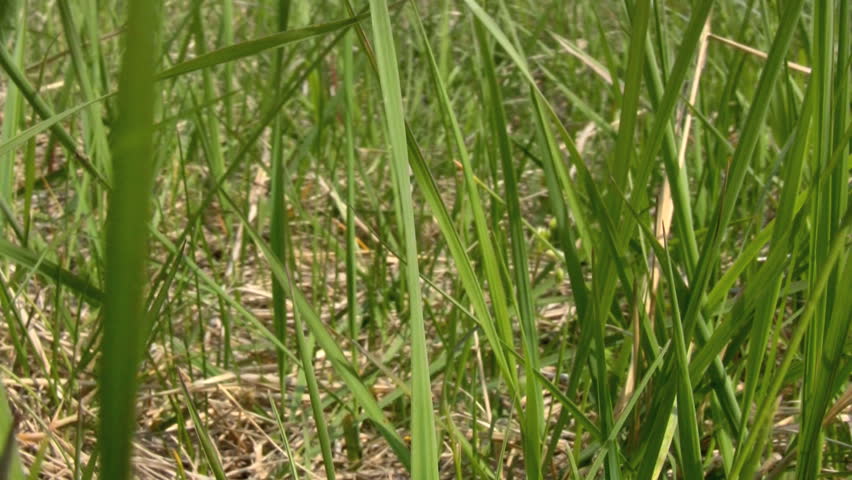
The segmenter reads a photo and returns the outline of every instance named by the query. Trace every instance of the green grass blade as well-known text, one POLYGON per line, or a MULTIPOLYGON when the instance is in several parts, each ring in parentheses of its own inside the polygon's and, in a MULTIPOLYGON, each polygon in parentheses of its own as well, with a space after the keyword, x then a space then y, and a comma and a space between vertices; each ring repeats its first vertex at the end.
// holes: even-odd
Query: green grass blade
POLYGON ((525 456, 524 462, 527 478, 537 479, 542 477, 541 464, 541 446, 543 431, 543 403, 542 394, 534 373, 539 370, 538 335, 535 324, 535 314, 529 276, 528 260, 526 252, 526 240, 522 230, 522 217, 520 209, 520 199, 507 129, 508 124, 503 103, 503 96, 496 75, 495 67, 482 22, 478 20, 474 26, 483 69, 485 74, 488 104, 487 108, 490 115, 490 125, 497 144, 497 154, 500 160, 505 189, 505 200, 508 214, 515 293, 514 303, 519 314, 525 363, 526 378, 525 382, 526 408, 523 415, 524 423, 522 439, 525 456))
POLYGON ((385 112, 388 140, 391 152, 392 169, 403 223, 401 226, 406 260, 406 279, 410 317, 412 360, 412 415, 412 478, 416 480, 438 480, 438 447, 435 429, 428 356, 423 311, 414 216, 408 170, 408 151, 401 92, 397 67, 397 59, 387 2, 383 0, 371 0, 370 4, 377 63, 385 112))
POLYGON ((299 311, 294 311, 295 326, 297 342, 310 398, 313 417, 319 438, 326 479, 335 480, 335 470, 331 442, 329 436, 325 412, 323 410, 322 400, 319 394, 319 389, 313 364, 314 360, 313 343, 308 343, 299 311))
POLYGON ((676 283, 671 258, 667 256, 666 267, 667 279, 671 296, 673 333, 675 348, 677 393, 677 403, 678 429, 680 437, 683 476, 690 478, 697 478, 703 476, 703 469, 701 463, 701 449, 699 443, 698 422, 696 417, 692 383, 689 374, 687 345, 685 340, 676 291, 676 283))
MULTIPOLYGON (((60 0, 58 4, 65 37, 68 43, 75 72, 84 98, 87 102, 97 98, 95 87, 97 83, 93 82, 91 74, 88 67, 83 49, 83 42, 76 25, 69 0, 60 0)), ((106 172, 107 178, 111 176, 110 155, 107 138, 102 119, 102 110, 100 104, 95 104, 87 113, 85 126, 88 131, 85 140, 94 163, 99 169, 106 172)))
MULTIPOLYGON (((283 129, 281 117, 277 116, 272 127, 272 142, 270 160, 272 164, 270 198, 271 196, 270 231, 270 242, 274 252, 281 259, 287 258, 286 254, 285 235, 287 210, 285 205, 284 174, 283 129)), ((273 276, 272 283, 272 291, 273 321, 275 333, 280 341, 285 344, 287 336, 286 327, 287 320, 286 301, 283 285, 273 276)), ((287 31, 290 9, 290 1, 279 1, 277 16, 278 30, 287 31)), ((286 387, 287 363, 285 355, 279 351, 277 360, 280 388, 284 391, 286 387)), ((275 78, 279 78, 282 74, 283 64, 283 54, 279 51, 275 57, 275 78)))
POLYGON ((75 106, 42 121, 30 127, 4 142, 0 146, 0 156, 8 154, 27 142, 37 135, 50 129, 55 125, 72 116, 78 112, 110 98, 114 94, 108 94, 75 106))
POLYGON ((0 256, 33 271, 43 277, 68 288, 93 305, 97 306, 101 304, 104 298, 104 293, 98 287, 81 277, 44 258, 44 256, 22 247, 13 244, 4 239, 0 238, 0 256))
POLYGON ((270 394, 269 402, 285 448, 287 454, 288 472, 294 480, 299 480, 300 477, 296 468, 295 458, 292 451, 283 422, 282 417, 276 406, 276 402, 272 399, 270 394))
MULTIPOLYGON (((4 119, 2 127, 2 140, 6 141, 16 134, 22 123, 23 98, 14 84, 7 84, 3 108, 4 119)), ((14 157, 10 155, 0 154, 0 161, 4 164, 0 166, 0 196, 5 203, 11 203, 14 181, 14 157)), ((16 33, 14 59, 16 65, 23 65, 27 35, 27 29, 19 28, 16 33)), ((4 14, 12 18, 19 15, 19 22, 25 21, 28 14, 27 7, 18 12, 15 4, 7 1, 2 8, 6 9, 4 14)), ((0 29, 3 29, 6 19, 0 18, 0 29)), ((0 31, 0 41, 5 41, 4 35, 0 31)))
MULTIPOLYGON (((847 129, 848 102, 838 103, 848 98, 848 69, 845 65, 850 51, 848 31, 842 32, 844 43, 837 43, 835 28, 845 25, 848 30, 849 2, 842 6, 832 0, 814 1, 812 32, 813 65, 809 88, 816 89, 814 116, 814 137, 812 171, 822 174, 810 186, 815 195, 811 204, 812 225, 810 238, 809 287, 815 289, 824 272, 819 269, 827 257, 833 236, 839 230, 841 217, 847 212, 849 172, 848 160, 832 166, 832 152, 838 145, 849 153, 848 142, 843 138, 832 138, 847 129), (846 78, 846 82, 836 83, 836 80, 846 78), (838 13, 842 15, 836 23, 835 18, 838 13)), ((831 397, 835 394, 831 378, 836 370, 843 340, 849 328, 848 295, 838 290, 840 269, 831 275, 825 296, 820 299, 806 338, 802 397, 799 460, 797 466, 797 479, 816 479, 821 473, 825 435, 823 431, 823 418, 831 397), (833 315, 845 312, 847 316, 838 318, 833 315)))
POLYGON ((280 32, 256 39, 242 42, 212 51, 164 70, 157 75, 157 80, 162 80, 172 78, 196 71, 231 62, 257 54, 267 50, 280 47, 312 38, 336 32, 366 19, 370 13, 364 13, 343 20, 280 32))
POLYGON ((186 407, 190 415, 195 432, 208 465, 212 471, 213 475, 216 480, 227 480, 227 477, 222 466, 221 457, 215 446, 206 426, 200 416, 195 406, 193 399, 182 378, 178 377, 185 402, 186 407))
MULTIPOLYGON (((272 208, 270 230, 273 253, 280 259, 292 258, 293 245, 290 238, 285 201, 285 178, 289 177, 283 155, 282 124, 279 116, 273 127, 272 176, 272 208)), ((327 424, 314 367, 313 342, 308 342, 305 334, 300 311, 294 310, 294 325, 298 350, 308 389, 314 422, 317 430, 326 478, 330 480, 335 480, 335 468, 327 424)), ((281 281, 272 274, 274 319, 276 332, 282 343, 286 343, 287 333, 287 322, 285 296, 285 288, 281 281)), ((278 2, 278 27, 282 32, 287 30, 290 11, 290 0, 283 0, 278 2)), ((285 356, 279 353, 278 363, 279 369, 279 384, 284 392, 286 388, 286 371, 285 356)), ((281 52, 277 53, 275 66, 277 79, 281 74, 283 65, 281 52)))
POLYGON ((0 478, 7 480, 24 480, 24 476, 19 457, 17 443, 15 439, 17 431, 17 421, 10 408, 6 392, 4 387, 0 385, 0 433, 0 474, 0 478))
POLYGON ((517 389, 518 381, 513 362, 508 361, 503 349, 512 343, 511 330, 506 302, 502 299, 503 283, 498 270, 495 251, 487 225, 487 221, 473 176, 469 153, 464 143, 462 134, 452 108, 430 45, 418 13, 414 10, 415 21, 429 59, 430 73, 438 95, 440 106, 449 124, 455 146, 459 151, 465 182, 466 191, 472 210, 476 233, 489 286, 492 293, 491 304, 495 312, 494 317, 490 314, 484 293, 460 236, 455 230, 451 216, 440 196, 438 187, 410 131, 408 135, 411 165, 419 187, 423 190, 459 270, 459 276, 470 299, 477 317, 491 345, 499 367, 516 400, 520 399, 517 389))
MULTIPOLYGON (((482 326, 497 358, 498 365, 516 402, 520 403, 520 394, 517 389, 518 381, 511 357, 503 361, 503 348, 512 343, 512 332, 509 324, 508 311, 504 298, 503 283, 476 186, 478 181, 472 172, 469 156, 443 86, 439 80, 436 84, 442 109, 451 125, 452 135, 461 156, 466 187, 474 213, 473 217, 489 287, 492 292, 491 303, 495 311, 496 327, 489 321, 490 317, 480 285, 447 210, 411 131, 407 127, 407 136, 411 165, 415 178, 434 214, 459 270, 459 276, 478 316, 472 318, 482 326)), ((434 81, 436 73, 435 63, 418 15, 415 10, 415 19, 430 59, 431 71, 434 81)), ((376 62, 362 29, 356 26, 361 41, 374 68, 376 62)), ((498 195, 488 189, 497 202, 502 202, 498 195)), ((469 455, 469 450, 463 444, 464 455, 469 455)), ((456 431, 451 428, 451 434, 456 431)))
MULTIPOLYGON (((356 271, 358 266, 356 252, 358 247, 356 243, 356 180, 356 150, 354 116, 356 111, 356 101, 354 85, 355 69, 353 50, 352 32, 347 32, 342 45, 343 93, 345 103, 343 112, 345 136, 346 176, 346 208, 345 212, 346 230, 346 257, 345 264, 348 333, 352 339, 358 339, 360 331, 358 320, 360 314, 357 296, 357 276, 356 271)), ((357 426, 353 421, 351 426, 348 430, 352 430, 353 444, 357 433, 357 426)), ((357 361, 357 349, 353 347, 352 354, 353 361, 357 361)), ((360 448, 352 444, 351 450, 356 453, 360 448)))
POLYGON ((155 100, 154 80, 158 2, 134 0, 128 3, 128 35, 119 81, 118 105, 120 118, 115 131, 112 148, 114 163, 114 187, 110 194, 106 234, 106 262, 101 371, 99 380, 101 404, 100 423, 101 477, 122 480, 131 477, 130 459, 132 439, 135 428, 135 400, 137 367, 142 357, 143 339, 147 337, 143 305, 148 247, 148 224, 154 168, 153 155, 153 121, 155 100))

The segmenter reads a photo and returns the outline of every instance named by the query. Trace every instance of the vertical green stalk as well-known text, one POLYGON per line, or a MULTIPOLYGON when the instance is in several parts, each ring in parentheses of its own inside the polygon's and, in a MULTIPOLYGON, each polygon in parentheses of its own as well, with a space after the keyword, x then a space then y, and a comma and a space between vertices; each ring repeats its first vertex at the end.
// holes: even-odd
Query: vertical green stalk
MULTIPOLYGON (((284 234, 286 214, 284 183, 282 132, 282 122, 279 113, 273 122, 271 158, 272 165, 271 178, 271 208, 270 245, 274 253, 284 262, 286 258, 286 252, 284 234)), ((286 346, 286 311, 285 292, 282 284, 273 274, 272 281, 273 323, 276 337, 286 346)), ((283 31, 287 30, 290 7, 290 0, 278 0, 278 31, 283 31)), ((285 391, 286 387, 285 381, 287 374, 287 356, 281 351, 277 351, 277 358, 279 379, 281 391, 285 391)), ((275 56, 275 73, 273 78, 277 80, 281 77, 283 59, 282 52, 278 50, 275 56)))
MULTIPOLYGON (((448 225, 445 235, 452 254, 456 243, 459 253, 454 255, 459 275, 490 344, 499 367, 509 387, 517 410, 521 411, 518 375, 514 357, 506 352, 514 344, 505 287, 501 275, 497 252, 488 229, 488 222, 473 172, 473 163, 456 116, 451 107, 451 103, 419 14, 415 9, 414 18, 430 63, 430 71, 438 98, 440 108, 447 124, 448 133, 458 152, 463 174, 465 191, 473 222, 476 241, 480 250, 485 282, 476 277, 472 263, 463 252, 465 248, 457 234, 449 227, 452 223, 448 213, 443 221, 448 225), (490 305, 494 312, 492 319, 481 283, 486 283, 491 294, 490 305)), ((419 183, 426 193, 433 188, 437 191, 433 209, 440 226, 444 217, 440 212, 437 190, 432 181, 419 183)), ((414 144, 413 137, 409 136, 410 147, 414 144)), ((427 202, 432 197, 426 195, 427 202)), ((415 177, 419 169, 415 168, 415 177)))
POLYGON ((303 367, 306 382, 308 387, 313 418, 319 439, 326 479, 332 480, 336 478, 330 439, 322 401, 319 393, 319 389, 313 364, 314 360, 313 349, 314 342, 308 342, 304 330, 301 314, 298 310, 294 310, 294 327, 296 334, 299 354, 303 367))
POLYGON ((481 21, 476 20, 474 26, 485 75, 491 127, 497 142, 497 153, 500 159, 505 189, 505 197, 509 223, 509 232, 516 296, 515 300, 520 320, 522 342, 525 359, 524 365, 526 377, 525 388, 527 401, 523 419, 523 444, 525 457, 524 461, 527 478, 541 478, 541 444, 544 425, 542 396, 535 373, 539 370, 538 335, 535 325, 535 313, 529 276, 528 259, 526 251, 526 241, 522 229, 522 215, 520 209, 520 198, 507 128, 508 122, 503 103, 503 98, 490 48, 487 42, 486 31, 481 21))
MULTIPOLYGON (((89 102, 95 99, 99 94, 95 89, 97 83, 93 82, 83 49, 83 41, 79 34, 74 18, 71 5, 68 0, 59 0, 58 4, 61 16, 64 34, 68 43, 74 70, 85 101, 89 102)), ((106 134, 103 126, 101 105, 95 102, 91 107, 86 110, 86 120, 85 124, 86 132, 85 138, 87 150, 95 165, 105 171, 108 179, 110 175, 110 159, 106 134)))
MULTIPOLYGON (((209 166, 212 179, 221 179, 225 171, 225 163, 220 138, 220 123, 218 115, 207 115, 203 117, 199 114, 196 119, 200 129, 207 133, 201 137, 206 139, 202 144, 209 166)), ((192 31, 194 38, 194 47, 199 58, 207 53, 206 37, 204 29, 204 19, 202 14, 201 1, 194 3, 192 26, 192 31)), ((214 102, 216 94, 212 69, 206 68, 201 71, 203 88, 203 102, 214 102)), ((227 319, 224 315, 222 320, 225 325, 226 337, 225 365, 227 365, 230 354, 230 332, 227 319)), ((223 227, 230 233, 226 222, 223 227)), ((228 192, 227 188, 223 185, 222 190, 228 192)), ((220 202, 224 203, 221 197, 220 202)))
MULTIPOLYGON (((346 32, 343 41, 343 93, 345 102, 343 109, 345 135, 346 165, 346 268, 347 316, 349 335, 353 342, 357 342, 359 332, 358 321, 358 307, 356 295, 357 287, 357 270, 355 226, 355 205, 356 199, 355 192, 356 184, 355 177, 356 149, 354 134, 353 115, 355 110, 353 44, 352 38, 353 32, 346 32)), ((353 346, 352 353, 353 363, 357 364, 357 349, 353 346)))
MULTIPOLYGON (((687 345, 685 340, 678 299, 676 292, 676 284, 672 266, 671 257, 666 257, 666 272, 671 294, 673 336, 676 371, 677 393, 677 404, 678 430, 681 443, 682 467, 685 478, 703 478, 703 472, 701 464, 701 453, 698 428, 694 404, 693 389, 689 374, 687 345)), ((666 246, 666 253, 668 256, 668 246, 666 246)))
POLYGON ((24 477, 17 448, 17 443, 15 439, 17 420, 10 408, 6 392, 4 387, 0 384, 0 478, 7 480, 23 480, 24 477))
POLYGON ((408 155, 404 116, 396 55, 389 14, 386 0, 370 0, 371 14, 379 76, 385 112, 388 141, 391 153, 393 175, 402 219, 402 236, 404 240, 406 282, 408 291, 411 335, 412 373, 412 402, 411 419, 412 441, 412 478, 416 480, 438 480, 437 460, 438 456, 427 348, 426 342, 415 226, 408 166, 408 155))
MULTIPOLYGON (((813 20, 813 59, 812 80, 817 91, 815 115, 815 141, 812 166, 815 178, 812 188, 814 195, 811 206, 812 230, 810 241, 809 286, 812 291, 824 273, 818 270, 827 257, 830 243, 840 226, 840 220, 846 208, 848 172, 845 152, 840 154, 842 160, 830 170, 835 147, 847 150, 846 140, 835 141, 834 134, 843 132, 847 125, 834 124, 838 120, 845 122, 845 112, 848 108, 847 103, 839 103, 834 94, 834 87, 840 88, 841 99, 849 85, 835 84, 834 69, 847 69, 848 46, 835 44, 835 11, 845 14, 838 25, 848 24, 848 4, 842 8, 832 0, 817 0, 814 5, 813 20), (838 55, 834 64, 836 46, 838 55), (845 51, 847 57, 839 56, 845 51)), ((838 319, 833 315, 842 311, 844 299, 837 295, 837 272, 832 272, 825 296, 819 299, 814 317, 807 333, 805 344, 804 383, 802 391, 802 427, 797 474, 797 479, 816 479, 822 464, 824 437, 822 422, 827 403, 833 394, 833 364, 840 350, 836 339, 847 337, 849 317, 838 319)), ((848 43, 848 31, 843 36, 848 43)))
MULTIPOLYGON (((23 103, 23 99, 18 88, 11 82, 7 82, 6 89, 6 97, 4 101, 3 111, 2 140, 5 141, 13 137, 19 128, 23 103)), ((15 153, 0 156, 0 200, 11 205, 14 180, 14 167, 15 153)), ((28 28, 18 28, 16 32, 15 41, 14 62, 19 66, 23 66, 26 34, 28 28)), ((13 19, 18 13, 13 1, 4 6, 5 10, 1 14, 13 19)), ((25 21, 26 7, 20 12, 20 20, 25 21)), ((0 17, 0 29, 4 28, 2 22, 7 21, 0 17)), ((5 41, 4 35, 0 35, 0 42, 5 41)))
MULTIPOLYGON (((622 194, 626 189, 631 162, 635 155, 633 143, 637 118, 645 55, 645 45, 650 15, 650 0, 638 0, 633 7, 629 49, 627 55, 627 64, 624 80, 624 92, 621 98, 619 123, 614 155, 607 159, 608 173, 616 187, 606 199, 606 210, 615 222, 621 222, 623 203, 622 194)), ((599 255, 594 265, 593 284, 601 289, 597 293, 593 287, 593 296, 597 295, 597 302, 593 302, 591 327, 594 331, 595 362, 592 369, 601 416, 602 433, 606 436, 611 431, 613 423, 612 401, 607 390, 607 371, 605 359, 604 331, 615 291, 616 281, 614 273, 616 258, 599 255)), ((605 472, 608 479, 621 479, 618 444, 610 442, 605 472)), ((630 237, 630 231, 623 227, 618 227, 618 250, 624 247, 630 237)))
MULTIPOLYGON (((286 266, 292 255, 285 198, 285 185, 288 175, 284 157, 283 132, 283 121, 280 113, 273 123, 272 172, 272 206, 270 243, 272 252, 286 266)), ((309 341, 305 334, 301 314, 298 310, 294 310, 294 327, 299 356, 303 369, 305 381, 309 392, 311 406, 325 469, 325 475, 328 480, 335 480, 335 471, 331 446, 325 415, 314 368, 313 341, 309 341)), ((273 273, 273 311, 276 337, 285 345, 287 335, 286 287, 278 276, 273 273)), ((282 32, 288 29, 291 1, 287 0, 278 0, 278 30, 282 32)), ((283 392, 286 388, 285 382, 287 371, 285 351, 278 351, 279 381, 283 392)), ((275 58, 275 74, 273 78, 277 80, 281 77, 283 69, 283 52, 278 51, 275 58)), ((275 82, 271 88, 276 89, 275 82)))
MULTIPOLYGON (((233 26, 234 20, 234 4, 233 0, 223 0, 223 17, 222 21, 221 42, 222 46, 228 46, 234 43, 234 30, 233 26)), ((227 62, 224 67, 224 74, 223 78, 224 84, 224 93, 228 94, 232 91, 234 79, 234 70, 232 62, 227 62)), ((224 101, 224 116, 226 128, 233 129, 233 99, 229 94, 224 101)))
POLYGON ((119 78, 118 99, 119 119, 115 129, 112 150, 114 181, 109 197, 106 231, 106 261, 101 370, 100 375, 100 426, 101 478, 123 480, 131 477, 130 459, 133 433, 135 428, 135 401, 137 368, 142 356, 143 342, 147 335, 143 299, 146 282, 146 266, 148 251, 148 225, 154 167, 153 150, 153 120, 156 97, 154 82, 157 46, 156 36, 157 28, 158 2, 150 0, 129 0, 126 41, 119 78))

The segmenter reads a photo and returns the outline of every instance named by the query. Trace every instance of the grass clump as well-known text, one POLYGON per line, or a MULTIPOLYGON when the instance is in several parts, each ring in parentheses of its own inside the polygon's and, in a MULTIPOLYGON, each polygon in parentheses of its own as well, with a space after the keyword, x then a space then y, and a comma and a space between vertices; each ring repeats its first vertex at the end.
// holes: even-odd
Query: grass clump
POLYGON ((810 479, 850 475, 852 395, 850 215, 850 8, 848 0, 795 0, 790 2, 510 1, 504 0, 257 2, 25 0, 0 4, 0 59, 3 126, 0 132, 0 353, 0 478, 487 478, 753 478, 810 479))

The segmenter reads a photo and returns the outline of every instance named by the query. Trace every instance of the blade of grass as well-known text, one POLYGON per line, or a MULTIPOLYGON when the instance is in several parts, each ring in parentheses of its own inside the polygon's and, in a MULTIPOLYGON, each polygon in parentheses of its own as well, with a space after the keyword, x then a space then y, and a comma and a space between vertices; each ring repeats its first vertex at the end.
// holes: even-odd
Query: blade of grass
POLYGON ((118 93, 119 122, 116 128, 112 147, 114 163, 114 188, 110 193, 106 232, 106 263, 101 370, 99 381, 101 405, 99 442, 101 454, 101 477, 119 480, 131 477, 131 443, 135 426, 135 402, 137 366, 142 356, 143 341, 146 337, 145 313, 143 307, 148 246, 148 225, 153 174, 153 122, 155 98, 154 81, 158 4, 147 0, 132 0, 128 4, 126 49, 123 56, 118 93))
MULTIPOLYGON (((454 229, 452 221, 438 191, 437 186, 427 168, 422 154, 410 129, 406 126, 411 165, 416 180, 430 206, 459 269, 459 275, 474 307, 477 317, 470 317, 481 324, 494 350, 500 368, 516 402, 520 402, 520 397, 517 389, 518 381, 514 366, 510 366, 511 357, 503 361, 502 345, 510 344, 512 336, 503 290, 503 283, 479 198, 475 185, 483 186, 472 173, 467 152, 444 90, 440 104, 451 122, 455 124, 453 136, 459 149, 463 164, 468 166, 464 169, 466 186, 473 209, 478 241, 483 253, 482 259, 485 266, 487 282, 492 292, 491 303, 497 317, 496 328, 492 321, 484 320, 490 318, 483 293, 459 236, 454 229)), ((376 64, 369 42, 360 26, 356 26, 356 30, 374 69, 376 64)), ((420 34, 424 36, 418 16, 415 10, 415 18, 419 26, 420 34)), ((429 44, 425 43, 429 57, 434 60, 429 44)), ((489 190, 497 201, 502 201, 497 194, 489 190)), ((424 278, 431 286, 443 294, 440 289, 424 278)), ((432 74, 435 75, 434 61, 432 63, 432 74)), ((439 93, 444 87, 439 83, 439 93)), ((351 5, 347 3, 348 9, 352 12, 351 5)), ((465 309, 455 302, 458 308, 465 309)), ((394 254, 404 262, 405 260, 394 254)), ((452 301, 452 297, 445 297, 452 301)))
MULTIPOLYGON (((3 108, 4 119, 2 127, 2 140, 6 141, 16 134, 21 125, 23 105, 23 98, 15 84, 7 84, 3 108)), ((0 168, 0 196, 4 203, 11 203, 14 183, 14 157, 10 155, 0 154, 0 162, 6 162, 0 168)), ((27 28, 18 28, 16 33, 14 57, 16 64, 23 66, 27 28)), ((19 15, 19 22, 23 22, 27 17, 27 10, 26 5, 18 13, 16 6, 10 2, 6 2, 2 8, 6 11, 0 15, 6 15, 10 18, 14 18, 16 14, 19 15)), ((0 18, 0 30, 7 19, 0 18)), ((5 41, 4 35, 0 32, 0 41, 5 41)))
MULTIPOLYGON (((346 205, 345 209, 346 233, 345 245, 346 249, 345 264, 348 335, 353 341, 353 347, 350 353, 353 363, 357 364, 358 360, 357 348, 360 331, 359 317, 360 311, 357 295, 358 290, 356 245, 356 159, 357 153, 356 149, 354 116, 357 111, 354 85, 355 71, 352 37, 354 33, 347 32, 343 40, 342 49, 343 87, 344 105, 343 119, 345 132, 346 182, 346 205)), ((354 418, 348 417, 344 422, 344 434, 346 438, 347 453, 351 461, 359 461, 362 453, 359 434, 359 424, 354 418)), ((357 402, 352 406, 357 410, 357 402)))
POLYGON ((411 332, 412 364, 412 387, 413 391, 411 420, 412 448, 412 478, 416 480, 438 480, 438 447, 435 429, 428 355, 419 276, 418 257, 414 216, 408 172, 408 149, 396 54, 389 13, 386 0, 370 0, 371 15, 380 83, 385 111, 386 129, 390 148, 394 181, 403 223, 400 227, 402 231, 406 262, 406 286, 408 290, 409 318, 411 332))
POLYGON ((196 71, 231 62, 260 53, 264 51, 335 32, 362 21, 368 17, 370 13, 363 13, 352 17, 328 23, 311 26, 299 29, 287 30, 256 39, 246 41, 224 47, 204 54, 171 67, 159 73, 156 79, 161 80, 172 78, 196 71))
POLYGON ((703 469, 701 463, 701 452, 699 442, 698 423, 696 417, 692 383, 689 376, 687 347, 684 335, 677 296, 675 278, 670 257, 666 257, 667 279, 671 296, 673 334, 675 347, 676 366, 678 431, 680 436, 680 445, 683 465, 681 467, 684 477, 693 478, 703 477, 703 469))
POLYGON ((332 449, 325 414, 323 408, 313 364, 314 360, 313 347, 313 342, 309 343, 306 339, 300 313, 297 309, 294 313, 294 327, 296 331, 297 343, 308 389, 313 416, 313 420, 316 425, 317 433, 319 438, 326 479, 335 480, 335 470, 332 449))
POLYGON ((482 325, 502 373, 516 401, 521 400, 517 391, 518 380, 514 364, 505 355, 501 346, 512 344, 512 334, 507 307, 502 295, 503 283, 499 273, 494 249, 478 190, 473 176, 469 153, 464 143, 463 136, 452 108, 418 12, 412 7, 417 27, 429 59, 430 72, 439 100, 439 105, 450 127, 455 146, 459 153, 463 171, 467 196, 471 206, 477 241, 482 252, 482 260, 491 294, 491 304, 497 321, 490 315, 484 293, 460 237, 453 227, 451 216, 444 205, 435 182, 410 131, 408 137, 413 172, 438 222, 459 270, 459 275, 476 313, 478 322, 482 325))
MULTIPOLYGON (((304 330, 301 313, 297 310, 293 311, 297 346, 309 394, 313 417, 320 443, 326 479, 335 480, 335 470, 327 424, 314 368, 313 342, 308 342, 304 330)), ((278 197, 273 199, 272 229, 275 233, 271 239, 274 256, 281 259, 292 259, 294 246, 291 239, 287 217, 288 213, 284 201, 285 188, 283 179, 290 178, 282 154, 281 140, 278 136, 277 161, 273 167, 274 183, 272 194, 278 197)), ((273 275, 273 284, 278 288, 273 291, 273 300, 277 300, 281 310, 275 312, 276 318, 276 327, 283 343, 286 338, 285 286, 273 275)), ((280 369, 282 387, 286 387, 283 369, 280 369)), ((280 123, 276 122, 276 133, 281 134, 280 123)), ((287 10, 282 13, 286 20, 287 10)), ((291 278, 286 284, 293 284, 291 278)), ((279 24, 283 29, 286 25, 279 24)), ((279 365, 283 359, 281 355, 279 365)))
MULTIPOLYGON (((58 4, 63 27, 63 31, 71 53, 71 57, 74 68, 84 99, 88 102, 98 97, 86 60, 83 50, 83 42, 76 27, 69 0, 60 0, 58 4)), ((95 164, 100 170, 105 172, 107 178, 111 178, 111 161, 107 138, 102 119, 102 112, 100 104, 94 104, 93 108, 88 109, 85 124, 88 131, 85 140, 88 146, 87 151, 95 164)))
POLYGON ((11 480, 22 480, 25 478, 23 472, 18 452, 17 442, 15 441, 17 429, 17 419, 10 408, 6 392, 4 387, 0 384, 0 430, 2 437, 2 443, 0 443, 0 478, 11 480))
POLYGON ((207 428, 201 418, 195 406, 195 403, 182 378, 178 376, 180 383, 181 391, 184 397, 184 403, 190 415, 195 432, 208 465, 212 471, 213 475, 216 480, 227 480, 221 461, 221 456, 211 438, 207 428))
POLYGON ((274 399, 269 395, 269 403, 272 409, 272 412, 276 421, 287 455, 289 473, 294 480, 299 480, 300 477, 296 468, 295 460, 287 435, 287 431, 283 424, 282 417, 277 408, 274 399))
POLYGON ((4 239, 0 238, 0 256, 4 257, 19 265, 27 268, 47 279, 51 280, 57 284, 65 286, 85 300, 95 306, 101 305, 104 297, 103 291, 82 277, 76 275, 53 262, 47 260, 42 256, 28 249, 13 244, 4 239))
POLYGON ((477 42, 486 81, 485 89, 492 133, 496 139, 498 155, 500 160, 505 190, 506 209, 508 213, 515 296, 513 300, 519 314, 526 375, 525 384, 526 405, 523 415, 522 441, 525 455, 524 462, 527 478, 537 479, 542 478, 541 463, 541 446, 544 422, 542 393, 534 373, 539 370, 538 336, 536 328, 526 249, 526 239, 523 232, 518 188, 507 129, 508 124, 503 103, 503 96, 497 79, 495 66, 482 22, 477 20, 474 25, 477 42))
MULTIPOLYGON (((845 141, 832 137, 844 131, 848 105, 840 102, 848 89, 848 71, 842 74, 849 51, 848 32, 843 32, 847 45, 838 44, 835 40, 835 14, 843 14, 836 26, 848 25, 849 3, 842 7, 834 1, 822 0, 814 3, 812 32, 813 64, 811 80, 817 92, 815 101, 813 171, 829 173, 827 177, 820 176, 811 186, 816 195, 811 204, 813 224, 810 237, 809 286, 813 290, 825 272, 818 269, 827 257, 833 236, 840 228, 840 221, 846 210, 849 175, 848 161, 831 167, 832 150, 839 144, 848 152, 845 141), (838 73, 837 79, 847 78, 847 82, 835 83, 835 69, 842 69, 838 73), (839 98, 835 94, 835 87, 842 89, 839 98), (847 57, 839 56, 845 52, 847 57)), ((837 271, 831 273, 825 296, 820 298, 806 337, 802 396, 800 446, 797 479, 814 479, 819 476, 823 460, 824 437, 822 420, 830 398, 834 395, 832 377, 842 348, 839 343, 849 330, 848 295, 841 294, 837 288, 842 264, 838 264, 837 271), (833 315, 845 312, 848 316, 839 318, 833 315)))
MULTIPOLYGON (((274 252, 279 258, 286 259, 285 238, 285 228, 287 211, 285 206, 283 140, 284 128, 279 114, 274 121, 272 128, 272 143, 270 160, 272 164, 270 198, 271 207, 270 220, 270 242, 274 252)), ((286 302, 283 287, 279 281, 273 277, 272 286, 273 322, 275 334, 282 343, 286 344, 287 335, 286 328, 287 319, 286 302)), ((281 0, 277 4, 277 21, 278 29, 283 32, 287 30, 290 11, 290 2, 281 0)), ((278 352, 278 362, 279 385, 283 392, 286 388, 287 366, 287 358, 282 352, 278 352)), ((281 78, 284 60, 282 52, 278 50, 275 57, 275 79, 281 78)))

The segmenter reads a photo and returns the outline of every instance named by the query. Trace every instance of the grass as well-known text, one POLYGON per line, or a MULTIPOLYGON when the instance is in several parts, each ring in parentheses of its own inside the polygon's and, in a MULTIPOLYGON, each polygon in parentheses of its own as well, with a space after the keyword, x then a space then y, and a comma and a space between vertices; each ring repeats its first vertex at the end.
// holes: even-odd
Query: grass
MULTIPOLYGON (((104 294, 100 367, 98 389, 101 407, 98 439, 101 455, 100 475, 105 478, 129 478, 131 470, 130 459, 132 438, 135 426, 136 371, 141 358, 149 327, 143 302, 146 288, 145 274, 149 245, 148 224, 155 166, 153 154, 154 114, 156 99, 154 80, 156 64, 158 11, 153 2, 135 1, 128 4, 128 33, 118 81, 117 109, 119 114, 113 134, 111 153, 113 159, 111 185, 108 195, 105 243, 104 294)), ((65 16, 66 24, 70 21, 69 5, 62 9, 69 14, 65 16)), ((79 48, 72 47, 72 56, 79 58, 79 48)), ((78 75, 83 74, 79 64, 75 64, 78 75)))
POLYGON ((848 0, 732 1, 503 0, 255 2, 24 0, 0 3, 0 96, 3 100, 0 165, 0 478, 477 478, 586 479, 711 478, 842 479, 852 474, 852 385, 850 215, 850 6, 848 0))

